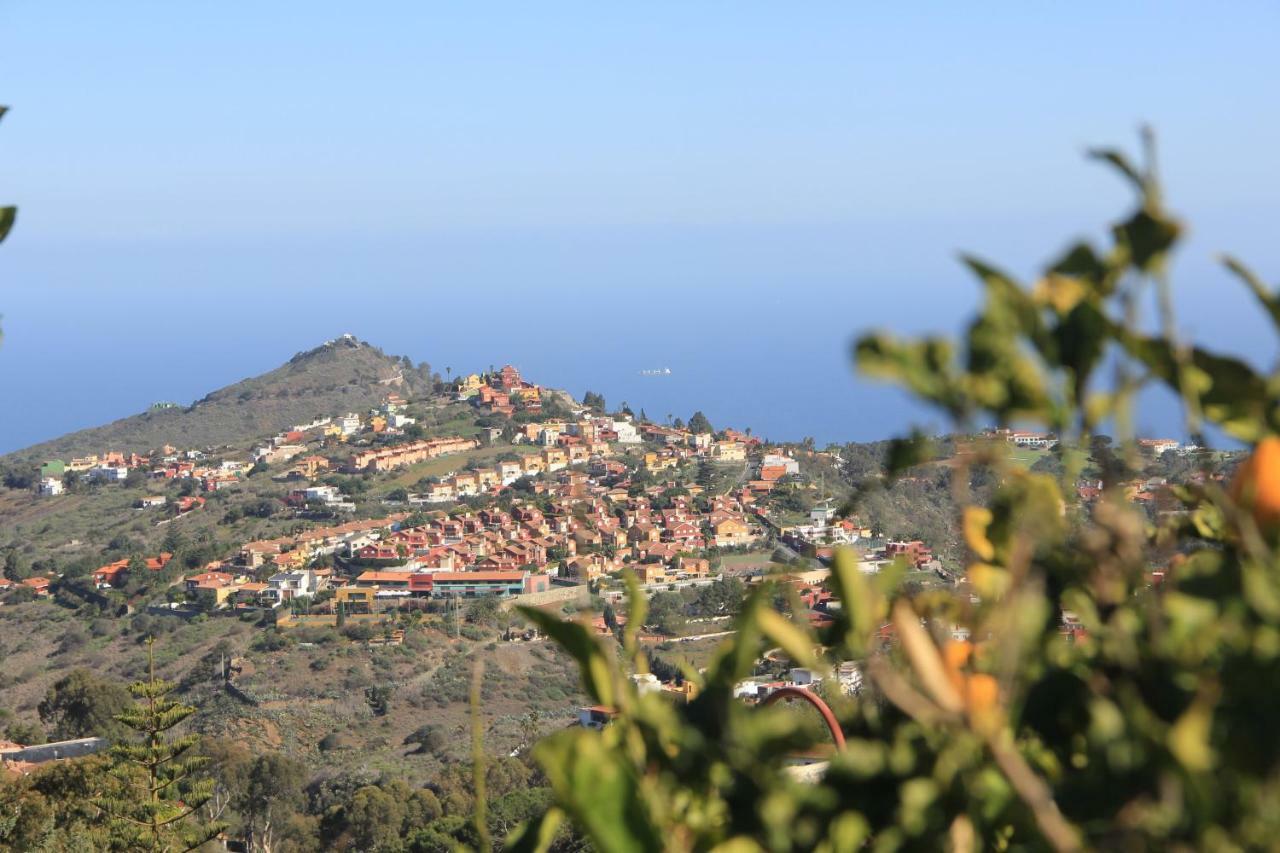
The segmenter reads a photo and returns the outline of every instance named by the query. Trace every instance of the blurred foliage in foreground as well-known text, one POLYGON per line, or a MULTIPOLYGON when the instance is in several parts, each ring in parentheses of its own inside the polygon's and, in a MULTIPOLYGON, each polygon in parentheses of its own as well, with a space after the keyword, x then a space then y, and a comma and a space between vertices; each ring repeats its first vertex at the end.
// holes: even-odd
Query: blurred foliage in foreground
MULTIPOLYGON (((624 671, 645 665, 629 635, 621 662, 583 627, 528 612, 579 661, 588 693, 620 714, 604 731, 568 730, 544 741, 535 752, 553 785, 558 806, 512 842, 523 850, 544 848, 561 820, 572 820, 603 850, 1182 849, 1272 848, 1280 836, 1280 746, 1274 710, 1280 683, 1280 563, 1276 551, 1280 485, 1277 401, 1280 376, 1184 343, 1177 336, 1166 274, 1168 257, 1184 229, 1166 210, 1153 175, 1114 151, 1096 153, 1131 183, 1139 198, 1135 211, 1112 228, 1110 246, 1075 245, 1028 286, 977 259, 964 259, 983 285, 986 301, 961 341, 864 336, 854 354, 864 372, 899 383, 945 412, 964 431, 986 423, 1038 424, 1059 434, 1065 450, 1061 477, 1014 469, 1001 449, 976 442, 953 459, 952 472, 970 559, 966 582, 953 591, 906 597, 892 572, 864 578, 848 560, 837 560, 830 582, 844 604, 837 624, 817 638, 773 609, 763 591, 748 600, 737 622, 738 632, 700 676, 701 694, 687 707, 636 694, 624 671), (1148 384, 1166 385, 1182 400, 1188 433, 1199 442, 1209 427, 1260 448, 1228 490, 1203 477, 1175 489, 1181 506, 1151 522, 1129 505, 1114 481, 1088 506, 1077 500, 1076 480, 1095 430, 1106 424, 1132 452, 1131 411, 1135 395, 1148 384), (786 754, 810 745, 791 714, 745 706, 731 692, 766 646, 780 646, 801 666, 861 660, 867 681, 861 696, 836 708, 849 743, 817 784, 796 783, 782 770, 786 754), (985 506, 964 500, 978 472, 999 482, 985 506), (954 625, 972 631, 973 645, 950 641, 954 625), (1138 316, 1153 295, 1159 308, 1155 323, 1138 316), (1061 630, 1066 612, 1079 622, 1074 638, 1061 630), (1164 584, 1153 584, 1154 569, 1168 570, 1164 584)), ((1238 263, 1226 261, 1280 327, 1280 299, 1238 263)), ((897 442, 891 456, 898 471, 927 458, 924 440, 917 437, 897 442)))

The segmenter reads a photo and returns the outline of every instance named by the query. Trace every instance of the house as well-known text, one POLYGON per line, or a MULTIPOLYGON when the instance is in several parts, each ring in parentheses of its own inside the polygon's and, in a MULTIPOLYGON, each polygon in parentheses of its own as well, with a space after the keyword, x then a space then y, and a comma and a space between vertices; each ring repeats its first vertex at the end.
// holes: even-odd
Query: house
POLYGON ((455 500, 456 496, 454 485, 450 482, 439 482, 427 486, 424 497, 426 502, 433 503, 438 503, 447 502, 455 500))
POLYGON ((910 541, 891 541, 887 543, 883 553, 884 558, 890 560, 901 558, 913 567, 919 568, 932 559, 931 551, 924 543, 918 540, 910 541))
POLYGON ((459 382, 458 400, 466 400, 477 395, 484 384, 482 377, 477 374, 469 374, 459 382))
POLYGON ((710 561, 702 558, 680 557, 678 561, 677 568, 678 573, 690 577, 706 577, 710 575, 710 561))
POLYGON ((51 582, 49 578, 40 576, 23 579, 20 584, 31 589, 39 596, 49 596, 51 592, 51 582))
POLYGON ((127 478, 129 471, 128 467, 120 466, 112 466, 104 465, 90 469, 88 476, 90 480, 97 482, 122 482, 127 478))
POLYGON ((743 519, 733 516, 720 518, 712 523, 713 547, 735 547, 749 544, 754 540, 749 526, 743 519))
POLYGON ((40 480, 38 488, 38 493, 42 496, 56 496, 64 493, 64 485, 62 480, 52 477, 45 477, 40 480))
POLYGON ((534 576, 541 579, 540 582, 531 582, 531 577, 528 572, 517 570, 499 571, 441 572, 433 574, 433 596, 473 598, 494 595, 502 597, 519 595, 527 591, 539 591, 539 587, 546 589, 550 580, 544 575, 534 576))
POLYGON ((511 365, 505 365, 499 372, 498 377, 501 387, 508 390, 520 387, 524 384, 518 369, 511 365))
POLYGON ((360 415, 353 413, 349 413, 336 419, 335 423, 341 435, 346 436, 350 436, 360 432, 362 425, 360 415))
POLYGON ((357 453, 352 456, 347 465, 348 470, 355 472, 368 471, 375 472, 386 471, 436 458, 443 455, 461 452, 479 447, 477 440, 455 436, 421 440, 357 453))
POLYGON ((632 569, 639 583, 643 585, 664 584, 671 580, 667 567, 661 563, 645 563, 632 566, 632 569))
POLYGON ((799 464, 797 460, 783 454, 767 453, 762 458, 760 462, 760 479, 777 479, 782 476, 799 474, 799 464), (766 469, 780 469, 780 473, 775 477, 766 476, 766 469))
POLYGON ((1009 431, 1006 436, 1006 440, 1018 447, 1033 449, 1049 449, 1058 443, 1056 437, 1050 434, 1022 431, 1009 431))
POLYGON ((379 543, 364 545, 353 553, 357 560, 368 561, 403 562, 406 557, 400 548, 393 544, 379 543))
POLYGON ((616 441, 621 444, 639 444, 641 440, 640 437, 640 430, 636 430, 636 425, 632 424, 630 420, 617 420, 613 422, 613 433, 617 435, 616 441))
POLYGON ((599 730, 617 716, 617 711, 607 706, 597 705, 580 708, 578 722, 581 727, 599 730))
POLYGON ((548 447, 541 452, 541 456, 545 466, 545 470, 549 472, 553 472, 567 467, 569 461, 566 452, 560 448, 548 447))
POLYGON ((226 605, 229 599, 240 591, 240 587, 243 581, 228 573, 217 571, 210 571, 188 577, 185 584, 188 595, 210 609, 220 608, 226 605))
POLYGON ((565 562, 565 576, 576 578, 586 582, 590 582, 604 575, 618 570, 619 564, 602 554, 592 554, 590 555, 579 555, 565 562))
POLYGON ((732 441, 720 441, 715 443, 712 449, 712 455, 721 462, 745 462, 746 458, 746 446, 740 442, 732 441))
POLYGON ((644 466, 647 471, 657 471, 675 468, 678 463, 678 459, 672 454, 666 453, 646 452, 644 456, 644 466))
POLYGON ((267 580, 268 588, 262 592, 262 598, 269 606, 276 607, 295 598, 312 595, 318 591, 314 573, 307 571, 297 571, 293 572, 284 572, 273 575, 267 580))
POLYGON ((163 496, 144 496, 137 501, 135 506, 142 509, 162 506, 167 503, 167 498, 163 496))
POLYGON ((378 588, 374 586, 363 587, 353 586, 344 586, 336 589, 333 604, 335 611, 341 610, 346 613, 371 613, 378 588))
POLYGON ((1139 439, 1137 443, 1141 449, 1149 451, 1154 455, 1159 456, 1170 451, 1177 451, 1182 447, 1178 441, 1170 439, 1139 439))
POLYGON ((180 497, 176 504, 177 514, 182 515, 205 506, 206 502, 206 498, 195 496, 180 497))
POLYGON ((102 566, 92 573, 92 579, 96 587, 100 589, 109 588, 117 588, 123 586, 127 576, 129 559, 125 558, 102 566))

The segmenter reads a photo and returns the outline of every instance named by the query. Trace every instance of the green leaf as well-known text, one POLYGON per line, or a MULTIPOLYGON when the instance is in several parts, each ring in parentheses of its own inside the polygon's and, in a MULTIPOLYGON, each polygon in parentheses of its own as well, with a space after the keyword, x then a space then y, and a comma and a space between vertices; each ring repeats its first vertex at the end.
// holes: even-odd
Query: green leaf
POLYGON ((549 849, 564 818, 564 813, 558 808, 553 807, 540 817, 530 822, 518 826, 507 838, 503 848, 506 853, 544 853, 549 849))
POLYGON ((1145 193, 1147 188, 1147 182, 1145 178, 1121 151, 1113 149, 1091 149, 1087 152, 1089 157, 1107 162, 1128 179, 1140 193, 1145 193))
POLYGON ((664 849, 663 837, 651 820, 640 796, 639 780, 633 767, 626 763, 624 751, 608 742, 605 735, 581 729, 564 731, 545 739, 535 747, 534 754, 546 773, 559 802, 590 837, 598 850, 622 853, 664 849))
POLYGON ((1101 282, 1109 273, 1108 268, 1097 255, 1092 246, 1085 242, 1080 242, 1071 246, 1062 257, 1051 265, 1051 271, 1063 275, 1094 282, 1101 282))
POLYGON ((865 655, 871 650, 874 633, 886 620, 883 601, 859 570, 855 553, 849 548, 839 548, 835 553, 830 580, 833 593, 842 603, 832 632, 833 644, 842 643, 851 655, 858 658, 865 655))
POLYGON ((644 659, 643 653, 638 652, 636 640, 638 634, 645 622, 648 611, 648 600, 641 589, 637 578, 630 568, 624 570, 623 575, 627 587, 628 597, 628 618, 623 634, 623 643, 625 651, 638 662, 644 659))
POLYGON ((594 700, 604 705, 612 706, 616 705, 613 671, 609 659, 600 645, 590 631, 579 623, 562 620, 551 614, 533 607, 521 606, 519 611, 566 651, 578 662, 583 679, 585 689, 594 700))
POLYGON ((1247 285, 1259 302, 1267 312, 1276 328, 1280 330, 1280 294, 1270 288, 1248 268, 1242 263, 1230 256, 1225 256, 1223 260, 1224 265, 1247 285))
POLYGON ((1117 240, 1129 248, 1134 265, 1143 272, 1152 273, 1162 268, 1165 256, 1177 241, 1182 231, 1180 224, 1161 214, 1151 212, 1145 208, 1138 211, 1128 220, 1116 226, 1114 230, 1117 240))
POLYGON ((0 242, 3 242, 11 230, 16 220, 16 216, 17 208, 13 206, 0 207, 0 242))
MULTIPOLYGON (((1189 392, 1197 395, 1205 417, 1241 441, 1254 441, 1266 431, 1273 404, 1266 382, 1242 361, 1196 348, 1190 351, 1190 361, 1199 382, 1189 392)), ((1153 374, 1176 392, 1181 387, 1177 360, 1168 342, 1161 338, 1154 338, 1119 330, 1117 334, 1126 352, 1150 369, 1153 374)))
POLYGON ((1076 400, 1084 399, 1089 378, 1104 354, 1108 339, 1108 322, 1097 306, 1091 302, 1083 301, 1076 305, 1058 325, 1053 332, 1061 364, 1073 371, 1076 400))
POLYGON ((916 427, 909 436, 904 438, 896 437, 890 440, 887 445, 885 468, 887 476, 893 478, 908 470, 930 461, 935 457, 937 449, 932 440, 916 427))
POLYGON ((764 634, 785 652, 791 660, 802 666, 812 669, 819 668, 820 664, 814 649, 816 643, 807 632, 771 608, 761 608, 758 617, 759 625, 764 634))
POLYGON ((943 408, 954 418, 962 418, 968 408, 968 402, 955 376, 954 351, 951 342, 940 338, 927 338, 915 341, 901 341, 887 335, 872 334, 861 337, 855 344, 854 357, 856 365, 867 375, 896 382, 923 398, 943 408))

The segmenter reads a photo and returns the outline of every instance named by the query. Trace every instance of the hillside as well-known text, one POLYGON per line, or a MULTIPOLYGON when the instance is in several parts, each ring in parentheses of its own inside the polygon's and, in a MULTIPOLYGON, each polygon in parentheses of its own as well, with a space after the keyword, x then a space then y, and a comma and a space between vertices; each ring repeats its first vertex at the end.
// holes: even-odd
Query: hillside
POLYGON ((364 410, 381 403, 391 389, 407 398, 429 393, 433 385, 429 365, 414 366, 407 358, 390 356, 369 344, 346 336, 297 355, 279 368, 216 390, 189 406, 152 410, 16 451, 1 459, 18 463, 113 450, 142 452, 166 444, 183 447, 235 444, 257 439, 318 416, 348 410, 364 410))

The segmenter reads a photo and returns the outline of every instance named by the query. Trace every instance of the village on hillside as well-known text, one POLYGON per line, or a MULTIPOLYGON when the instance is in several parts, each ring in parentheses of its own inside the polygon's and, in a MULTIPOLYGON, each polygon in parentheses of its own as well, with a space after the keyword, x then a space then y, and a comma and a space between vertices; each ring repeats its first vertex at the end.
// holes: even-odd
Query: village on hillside
MULTIPOLYGON (((104 559, 78 571, 20 570, 9 560, 0 583, 0 603, 47 598, 108 613, 180 620, 223 616, 253 619, 261 630, 285 634, 337 629, 361 643, 402 643, 404 614, 455 612, 462 601, 528 605, 578 613, 602 636, 627 623, 626 575, 652 600, 651 615, 638 636, 649 645, 719 637, 746 589, 767 580, 783 585, 800 617, 819 629, 838 616, 827 581, 837 549, 848 547, 862 573, 877 574, 892 566, 916 585, 964 585, 954 546, 938 536, 893 537, 882 514, 868 523, 843 510, 840 496, 849 487, 849 448, 766 442, 744 430, 714 428, 703 414, 658 425, 622 406, 610 413, 599 395, 588 393, 582 402, 528 381, 511 365, 445 382, 432 399, 409 401, 390 389, 377 409, 328 414, 241 446, 120 451, 42 462, 30 493, 38 508, 78 499, 81 514, 119 490, 140 495, 118 510, 164 534, 163 543, 186 541, 177 531, 199 529, 205 548, 177 555, 179 544, 123 554, 114 539, 104 559), (249 520, 276 535, 234 538, 249 520)), ((1030 469, 1054 464, 1055 436, 1042 433, 996 428, 968 438, 947 438, 946 450, 930 465, 901 475, 893 488, 908 489, 903 532, 935 492, 946 469, 981 447, 999 447, 1030 469)), ((858 691, 862 677, 854 663, 839 673, 789 671, 783 662, 737 690, 743 701, 762 701, 781 688, 811 690, 830 677, 849 693, 858 691)), ((1120 485, 1128 499, 1154 513, 1172 510, 1170 477, 1133 478, 1120 485)), ((1151 463, 1197 456, 1198 450, 1172 440, 1143 439, 1138 446, 1151 463)), ((651 686, 688 698, 689 685, 673 670, 651 686)), ((1083 476, 1075 485, 1081 502, 1097 501, 1105 484, 1083 476)), ((608 720, 608 709, 587 708, 579 722, 595 726, 608 720)), ((531 632, 512 623, 505 638, 527 640, 531 632)), ((1151 583, 1159 583, 1168 566, 1151 566, 1151 583)), ((1067 613, 1064 636, 1080 631, 1067 613)), ((882 640, 893 642, 893 626, 884 626, 882 640)), ((1188 468, 1188 481, 1206 476, 1188 468)))

